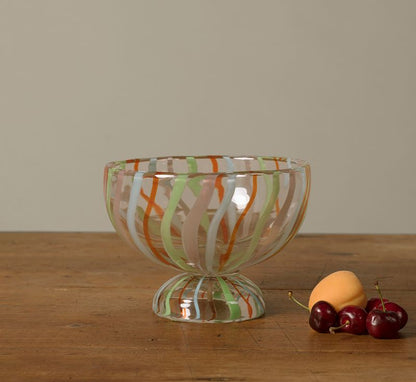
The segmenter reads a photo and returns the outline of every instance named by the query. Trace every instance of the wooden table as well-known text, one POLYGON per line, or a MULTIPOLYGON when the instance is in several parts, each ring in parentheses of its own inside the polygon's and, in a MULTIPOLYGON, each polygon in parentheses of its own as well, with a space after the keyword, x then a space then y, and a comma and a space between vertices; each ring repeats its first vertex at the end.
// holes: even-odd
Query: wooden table
POLYGON ((0 381, 8 382, 43 381, 327 381, 416 381, 416 235, 300 235, 279 255, 243 272, 262 287, 267 305, 265 318, 233 324, 198 324, 173 322, 159 318, 151 312, 152 293, 175 271, 157 266, 128 247, 114 233, 0 233, 0 381), (309 292, 321 277, 339 269, 349 269, 360 277, 369 295, 374 295, 373 282, 379 280, 386 296, 407 308, 410 319, 398 340, 378 340, 368 336, 318 334, 309 329, 306 312, 288 300, 287 291, 292 288, 299 299, 307 301, 309 292))

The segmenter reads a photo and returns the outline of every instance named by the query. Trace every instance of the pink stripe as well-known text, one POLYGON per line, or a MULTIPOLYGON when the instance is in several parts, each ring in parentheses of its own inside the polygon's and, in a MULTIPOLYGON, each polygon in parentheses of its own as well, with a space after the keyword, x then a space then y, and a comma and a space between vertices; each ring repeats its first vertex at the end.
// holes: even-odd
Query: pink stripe
POLYGON ((104 185, 103 189, 104 193, 104 200, 107 200, 107 195, 108 179, 108 174, 109 168, 107 167, 105 167, 104 172, 104 185))
POLYGON ((197 266, 201 269, 204 269, 205 265, 205 261, 204 257, 205 251, 200 255, 198 245, 198 233, 201 219, 209 204, 215 189, 215 180, 216 176, 210 175, 205 178, 202 182, 202 188, 182 227, 182 240, 184 249, 189 261, 197 266))
POLYGON ((118 172, 117 177, 117 185, 114 199, 113 203, 114 203, 113 211, 114 215, 113 216, 115 225, 118 232, 120 234, 130 243, 134 246, 134 244, 131 239, 130 235, 127 234, 128 230, 126 222, 120 215, 120 205, 122 190, 123 180, 123 176, 121 172, 118 172))
MULTIPOLYGON (((249 236, 250 234, 250 228, 252 224, 253 212, 255 211, 256 199, 255 199, 253 203, 253 207, 248 210, 242 223, 242 237, 249 236)), ((252 193, 251 176, 247 176, 247 177, 242 178, 244 182, 244 186, 246 189, 248 194, 251 195, 252 193)), ((245 165, 246 171, 250 171, 252 170, 251 165, 253 161, 246 161, 245 165)))
MULTIPOLYGON (((278 212, 271 231, 268 235, 269 239, 269 243, 267 243, 265 239, 263 246, 269 245, 276 242, 276 237, 278 237, 280 231, 280 235, 279 242, 286 231, 281 229, 286 220, 286 226, 291 220, 289 213, 289 209, 292 205, 295 193, 297 189, 296 184, 296 173, 288 173, 289 179, 289 186, 286 197, 281 208, 278 212)), ((256 263, 264 254, 260 256, 256 254, 251 260, 250 264, 256 263)), ((282 247, 278 249, 279 253, 286 244, 282 244, 282 247)), ((267 250, 270 251, 272 248, 269 247, 267 250)), ((293 228, 296 223, 296 220, 291 231, 292 232, 293 228)), ((286 243, 288 242, 286 239, 286 243)))

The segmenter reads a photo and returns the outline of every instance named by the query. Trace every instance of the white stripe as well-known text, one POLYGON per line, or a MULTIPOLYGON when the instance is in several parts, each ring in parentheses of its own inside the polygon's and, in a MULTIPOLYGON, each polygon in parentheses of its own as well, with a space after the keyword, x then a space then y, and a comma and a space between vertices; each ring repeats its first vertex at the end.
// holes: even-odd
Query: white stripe
MULTIPOLYGON (((235 207, 233 203, 229 203, 228 208, 227 218, 228 222, 229 232, 232 232, 236 223, 236 211, 235 207)), ((232 173, 234 170, 234 166, 232 161, 229 156, 224 156, 225 161, 226 159, 227 165, 227 173, 232 173)))
POLYGON ((157 171, 156 162, 157 164, 157 159, 155 158, 151 158, 149 162, 148 171, 149 172, 155 172, 157 171))
POLYGON ((200 319, 200 311, 199 307, 198 298, 199 291, 201 287, 202 283, 205 278, 205 276, 203 276, 198 283, 196 288, 194 294, 193 300, 196 313, 196 315, 195 319, 200 319))
MULTIPOLYGON (((289 184, 290 172, 289 172, 287 177, 284 178, 284 185, 286 188, 289 184)), ((287 168, 290 169, 292 169, 292 166, 291 159, 289 158, 286 159, 287 164, 287 168)))
POLYGON ((227 210, 231 202, 233 195, 234 195, 236 178, 234 174, 227 177, 227 186, 225 194, 223 199, 210 224, 207 234, 207 239, 205 257, 206 267, 209 273, 213 272, 213 262, 215 254, 215 247, 218 229, 220 222, 227 210))

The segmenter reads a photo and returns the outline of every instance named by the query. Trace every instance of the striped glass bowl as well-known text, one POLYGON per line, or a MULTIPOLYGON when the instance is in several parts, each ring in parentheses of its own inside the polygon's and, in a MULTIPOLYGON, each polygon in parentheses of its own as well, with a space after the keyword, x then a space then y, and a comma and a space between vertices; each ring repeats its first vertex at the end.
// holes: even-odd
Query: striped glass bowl
POLYGON ((278 253, 294 237, 302 222, 308 201, 310 186, 310 167, 306 161, 279 157, 239 156, 184 156, 132 159, 107 163, 105 167, 104 180, 104 191, 108 214, 115 229, 122 238, 141 253, 153 261, 182 271, 159 288, 154 297, 153 310, 157 315, 174 320, 193 322, 233 322, 257 318, 264 314, 265 306, 261 291, 253 282, 239 273, 241 269, 263 261, 278 253))

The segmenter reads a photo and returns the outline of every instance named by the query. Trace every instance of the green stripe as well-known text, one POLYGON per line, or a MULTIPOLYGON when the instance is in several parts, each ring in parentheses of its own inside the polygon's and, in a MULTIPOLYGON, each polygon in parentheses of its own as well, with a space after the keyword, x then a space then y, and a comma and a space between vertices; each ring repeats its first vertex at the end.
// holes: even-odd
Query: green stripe
MULTIPOLYGON (((202 178, 203 180, 203 176, 199 176, 191 178, 190 178, 188 182, 188 186, 192 191, 196 197, 198 197, 202 188, 201 183, 202 178)), ((187 160, 189 173, 196 173, 198 169, 197 166, 197 162, 195 158, 193 157, 187 157, 186 160, 187 160)), ((207 214, 208 213, 204 213, 201 219, 200 225, 203 227, 205 231, 208 231, 209 223, 209 218, 207 214)))
POLYGON ((183 250, 177 249, 173 244, 171 233, 171 222, 176 210, 178 204, 181 199, 184 190, 186 186, 188 176, 184 174, 180 174, 175 180, 167 207, 164 213, 163 218, 161 224, 161 234, 164 247, 169 256, 177 265, 183 269, 188 270, 192 270, 192 267, 188 266, 184 260, 186 256, 183 250))
POLYGON ((188 165, 189 172, 193 173, 197 172, 197 163, 195 158, 193 157, 186 157, 186 158, 188 165))
POLYGON ((111 207, 111 193, 112 179, 114 171, 114 168, 108 168, 107 179, 106 199, 106 205, 108 214, 112 224, 115 229, 115 224, 113 214, 111 207))
POLYGON ((254 231, 249 247, 244 255, 240 258, 238 262, 231 267, 235 267, 240 265, 249 259, 257 246, 259 241, 265 224, 274 206, 276 199, 278 195, 280 186, 279 177, 279 172, 274 172, 273 177, 272 183, 270 186, 270 179, 266 179, 270 175, 264 175, 267 189, 267 196, 266 201, 261 212, 254 231))
POLYGON ((112 209, 111 208, 111 196, 112 180, 113 174, 114 176, 117 170, 117 172, 122 169, 125 169, 126 163, 126 161, 120 161, 116 168, 112 167, 108 168, 107 180, 106 195, 106 205, 108 214, 112 224, 115 229, 117 229, 115 223, 112 209))
POLYGON ((171 315, 170 300, 173 293, 176 289, 185 279, 189 277, 188 275, 185 275, 176 282, 173 287, 170 288, 168 293, 166 297, 165 304, 165 311, 164 315, 167 316, 171 315))
POLYGON ((237 301, 234 298, 227 284, 223 278, 218 276, 216 277, 220 285, 227 303, 230 311, 230 320, 235 320, 241 318, 241 311, 237 301))

